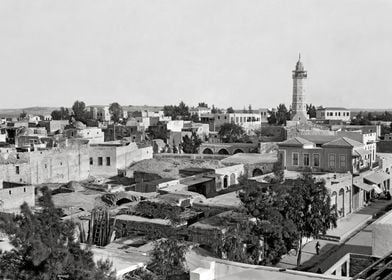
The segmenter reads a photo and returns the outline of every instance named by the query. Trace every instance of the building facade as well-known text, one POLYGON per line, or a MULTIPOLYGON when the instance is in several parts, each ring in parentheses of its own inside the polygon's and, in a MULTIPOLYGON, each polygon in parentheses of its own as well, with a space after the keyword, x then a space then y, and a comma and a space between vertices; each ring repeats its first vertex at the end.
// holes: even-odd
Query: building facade
POLYGON ((325 108, 321 108, 317 109, 316 114, 316 119, 319 120, 339 120, 345 122, 349 122, 351 119, 351 115, 350 111, 344 108, 338 107, 329 107, 325 108))

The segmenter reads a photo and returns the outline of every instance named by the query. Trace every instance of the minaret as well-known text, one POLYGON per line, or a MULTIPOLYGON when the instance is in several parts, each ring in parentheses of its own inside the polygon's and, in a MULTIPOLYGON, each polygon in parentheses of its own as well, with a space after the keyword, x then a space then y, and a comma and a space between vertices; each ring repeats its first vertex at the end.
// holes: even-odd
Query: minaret
POLYGON ((304 67, 301 61, 301 56, 299 53, 299 58, 297 64, 296 62, 296 67, 292 74, 293 82, 293 95, 292 108, 293 116, 292 121, 302 122, 306 122, 308 118, 306 109, 305 96, 305 84, 307 77, 307 71, 304 70, 304 67))

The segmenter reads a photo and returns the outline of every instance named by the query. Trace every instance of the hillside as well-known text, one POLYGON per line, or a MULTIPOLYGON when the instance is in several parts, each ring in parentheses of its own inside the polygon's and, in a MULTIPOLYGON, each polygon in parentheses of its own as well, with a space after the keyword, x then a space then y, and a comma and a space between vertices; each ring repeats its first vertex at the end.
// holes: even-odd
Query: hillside
POLYGON ((50 115, 50 113, 54 110, 59 109, 56 107, 39 107, 35 106, 37 107, 20 108, 10 109, 0 109, 0 116, 3 117, 18 117, 23 111, 27 113, 27 114, 36 115, 50 115))

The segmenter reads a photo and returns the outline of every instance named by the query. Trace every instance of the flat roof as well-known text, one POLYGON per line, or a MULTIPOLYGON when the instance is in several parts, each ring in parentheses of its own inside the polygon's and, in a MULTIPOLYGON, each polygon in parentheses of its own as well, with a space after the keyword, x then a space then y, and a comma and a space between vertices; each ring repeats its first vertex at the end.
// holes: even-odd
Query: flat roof
POLYGON ((187 178, 180 180, 181 184, 189 186, 189 185, 193 185, 203 183, 208 182, 213 180, 213 178, 200 177, 192 178, 194 177, 187 178))
POLYGON ((140 216, 130 215, 122 214, 124 215, 121 215, 115 216, 116 220, 129 221, 139 222, 156 224, 165 225, 171 225, 171 221, 169 220, 153 218, 152 219, 146 218, 140 216))
POLYGON ((222 163, 231 163, 246 164, 267 163, 274 163, 277 161, 278 157, 277 158, 277 153, 265 153, 261 154, 253 153, 238 153, 221 160, 222 163))

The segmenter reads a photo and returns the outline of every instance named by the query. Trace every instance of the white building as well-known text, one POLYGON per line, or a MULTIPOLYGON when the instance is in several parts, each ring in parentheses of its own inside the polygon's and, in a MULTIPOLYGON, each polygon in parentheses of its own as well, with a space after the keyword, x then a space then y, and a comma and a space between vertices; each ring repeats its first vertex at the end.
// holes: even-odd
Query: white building
POLYGON ((69 127, 64 130, 64 135, 68 138, 77 138, 89 140, 90 145, 91 144, 98 143, 103 143, 104 141, 104 133, 101 128, 95 127, 86 127, 83 123, 76 121, 73 125, 69 127))
POLYGON ((338 107, 325 107, 327 108, 323 108, 317 109, 316 114, 316 119, 319 120, 339 120, 345 122, 349 122, 351 118, 351 115, 349 110, 344 108, 338 107))

